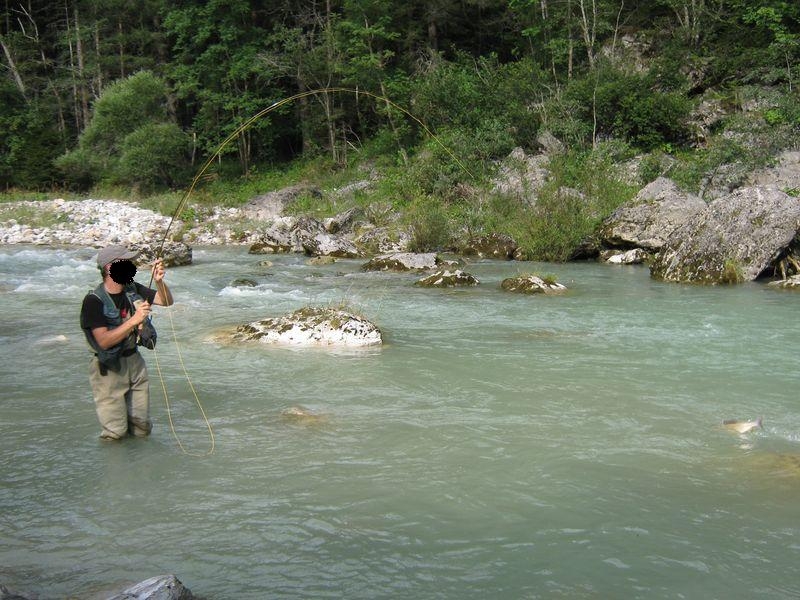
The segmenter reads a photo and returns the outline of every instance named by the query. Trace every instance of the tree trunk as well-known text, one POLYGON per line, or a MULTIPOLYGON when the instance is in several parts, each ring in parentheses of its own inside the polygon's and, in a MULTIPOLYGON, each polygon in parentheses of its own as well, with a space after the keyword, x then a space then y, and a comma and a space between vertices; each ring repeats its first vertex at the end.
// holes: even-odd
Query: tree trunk
POLYGON ((27 101, 26 90, 25 86, 12 55, 10 49, 1 36, 0 37, 0 45, 2 48, 16 85, 23 97, 27 101))
POLYGON ((82 115, 84 124, 88 124, 90 116, 88 102, 88 93, 86 87, 85 78, 84 61, 79 21, 79 16, 77 8, 75 8, 74 15, 75 21, 76 43, 76 51, 78 64, 79 87, 82 115))

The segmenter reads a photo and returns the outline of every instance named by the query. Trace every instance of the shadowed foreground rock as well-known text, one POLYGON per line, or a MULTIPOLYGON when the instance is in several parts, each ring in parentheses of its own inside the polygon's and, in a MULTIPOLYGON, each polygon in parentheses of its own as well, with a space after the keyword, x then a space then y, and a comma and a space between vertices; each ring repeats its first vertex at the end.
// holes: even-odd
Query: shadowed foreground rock
MULTIPOLYGON (((197 600, 190 590, 183 585, 175 575, 170 574, 153 577, 130 587, 115 595, 108 597, 108 600, 197 600)), ((37 596, 27 596, 11 590, 0 584, 0 600, 35 600, 37 596)))
POLYGON ((341 346, 352 347, 382 344, 382 337, 380 329, 369 321, 346 310, 328 307, 305 307, 285 316, 266 319, 239 326, 233 335, 233 341, 256 341, 269 344, 297 346, 341 346))
POLYGON ((133 586, 116 595, 109 598, 108 600, 194 600, 192 593, 173 575, 163 575, 148 579, 133 586))
POLYGON ((775 187, 753 187, 739 189, 710 203, 704 211, 672 233, 651 266, 651 277, 668 281, 706 283, 729 283, 741 280, 752 281, 788 251, 800 228, 800 199, 792 197, 775 187))

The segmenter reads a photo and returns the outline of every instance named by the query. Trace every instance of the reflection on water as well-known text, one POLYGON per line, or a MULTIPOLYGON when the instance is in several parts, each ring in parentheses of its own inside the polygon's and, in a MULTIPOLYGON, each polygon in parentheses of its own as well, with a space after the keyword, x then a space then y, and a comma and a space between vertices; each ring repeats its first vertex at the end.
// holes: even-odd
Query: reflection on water
POLYGON ((89 357, 77 323, 81 297, 97 283, 91 251, 6 248, 0 251, 0 458, 0 583, 46 598, 86 597, 164 572, 173 572, 196 594, 210 598, 676 598, 797 598, 800 584, 795 573, 800 554, 800 410, 797 403, 798 294, 778 293, 759 284, 720 288, 670 285, 649 280, 647 269, 580 264, 538 266, 571 287, 565 297, 526 297, 500 292, 499 281, 518 272, 517 263, 480 261, 466 267, 482 284, 462 291, 415 288, 415 275, 361 272, 359 260, 310 267, 301 256, 275 256, 269 268, 240 248, 195 250, 196 264, 168 273, 178 303, 168 312, 157 308, 158 352, 176 431, 188 451, 203 454, 210 439, 181 368, 179 349, 217 437, 214 455, 199 458, 182 453, 171 432, 152 354, 147 356, 152 381, 154 436, 111 445, 99 442, 86 369, 89 357), (382 328, 387 344, 356 353, 228 345, 213 341, 215 332, 311 304, 347 303, 382 328), (723 419, 753 419, 764 416, 764 428, 742 436, 721 428, 723 419), (254 287, 230 286, 238 278, 253 279, 254 287))

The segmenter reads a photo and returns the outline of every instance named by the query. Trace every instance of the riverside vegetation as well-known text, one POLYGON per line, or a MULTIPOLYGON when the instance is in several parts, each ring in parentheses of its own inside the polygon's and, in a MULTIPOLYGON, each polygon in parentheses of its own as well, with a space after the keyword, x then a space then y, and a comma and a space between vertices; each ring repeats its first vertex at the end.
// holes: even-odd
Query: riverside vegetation
MULTIPOLYGON (((392 3, 381 0, 354 0, 299 7, 289 2, 271 3, 269 10, 258 3, 152 2, 139 13, 120 1, 89 7, 76 0, 53 12, 45 2, 5 3, 2 36, 7 75, 0 83, 4 100, 0 123, 0 180, 6 199, 110 197, 135 201, 168 216, 177 206, 203 158, 214 154, 224 138, 259 110, 300 90, 335 87, 368 90, 375 96, 325 90, 299 99, 254 122, 227 143, 197 186, 181 217, 187 228, 206 223, 214 208, 242 206, 264 193, 301 184, 284 211, 324 218, 358 206, 373 224, 409 232, 411 250, 422 252, 462 246, 469 239, 489 234, 511 235, 523 258, 562 261, 575 256, 608 216, 656 177, 666 175, 684 189, 708 201, 742 186, 799 144, 800 100, 796 84, 800 46, 800 6, 778 1, 723 0, 703 3, 663 0, 642 7, 606 0, 560 4, 550 2, 392 3), (433 137, 396 107, 404 107, 437 135, 433 137)), ((0 219, 49 224, 65 217, 57 211, 34 214, 28 204, 4 208, 0 219)), ((237 216, 237 234, 244 240, 255 225, 237 216)), ((788 194, 798 194, 796 179, 778 183, 788 194)))

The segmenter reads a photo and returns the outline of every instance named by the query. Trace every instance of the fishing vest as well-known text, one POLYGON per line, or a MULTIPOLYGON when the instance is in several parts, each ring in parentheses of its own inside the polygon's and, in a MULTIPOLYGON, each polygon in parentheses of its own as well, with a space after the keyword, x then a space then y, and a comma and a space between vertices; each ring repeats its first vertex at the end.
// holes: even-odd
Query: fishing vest
MULTIPOLYGON (((101 364, 112 370, 117 371, 121 368, 119 360, 122 353, 134 350, 138 344, 152 350, 156 346, 157 334, 149 317, 142 324, 142 329, 127 337, 123 341, 116 345, 106 349, 101 348, 88 328, 84 328, 84 333, 89 344, 101 364)), ((103 307, 103 314, 110 330, 122 324, 121 312, 117 307, 102 283, 90 293, 102 301, 103 307)), ((137 293, 134 283, 128 283, 124 288, 124 292, 129 302, 132 311, 131 315, 136 312, 135 302, 145 299, 137 293)))

